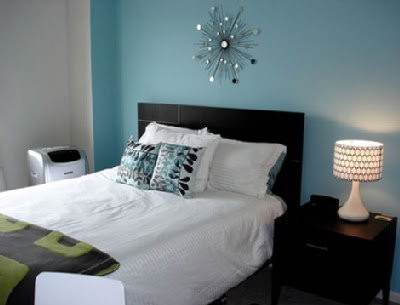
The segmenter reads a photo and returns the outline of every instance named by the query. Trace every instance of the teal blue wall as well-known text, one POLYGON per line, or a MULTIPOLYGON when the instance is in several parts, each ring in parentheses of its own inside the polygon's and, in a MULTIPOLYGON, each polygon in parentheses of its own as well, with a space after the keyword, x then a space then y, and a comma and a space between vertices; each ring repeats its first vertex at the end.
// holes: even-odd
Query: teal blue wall
POLYGON ((120 83, 119 62, 120 55, 119 48, 117 21, 117 8, 114 1, 104 0, 91 1, 90 15, 91 13, 91 49, 92 71, 93 111, 94 148, 95 170, 113 166, 121 159, 118 139, 121 128, 119 124, 119 119, 121 98, 119 87, 120 83))
MULTIPOLYGON (((399 159, 400 151, 400 0, 303 0, 223 1, 226 10, 235 10, 242 4, 245 9, 242 18, 252 27, 261 28, 261 34, 255 41, 260 45, 252 51, 259 64, 248 66, 239 75, 239 85, 208 83, 206 72, 200 63, 192 60, 200 34, 195 28, 196 24, 207 22, 209 8, 222 1, 173 0, 134 1, 130 0, 108 1, 110 8, 108 14, 95 15, 92 8, 92 24, 106 23, 102 27, 110 26, 110 30, 92 28, 93 40, 104 34, 103 40, 117 44, 117 50, 92 49, 93 54, 95 141, 96 168, 100 169, 110 165, 111 156, 121 155, 128 135, 137 133, 137 102, 144 101, 259 109, 273 109, 305 112, 306 116, 302 202, 306 201, 312 193, 328 194, 345 200, 350 190, 350 183, 332 178, 333 145, 337 139, 358 138, 380 141, 385 144, 384 175, 381 181, 361 185, 361 192, 367 209, 400 216, 399 159), (111 66, 117 82, 108 82, 107 77, 97 75, 98 71, 111 66), (102 95, 106 85, 118 99, 111 103, 102 95), (105 126, 99 123, 105 118, 115 129, 104 135, 105 126), (117 141, 117 146, 102 145, 108 141, 117 141)), ((400 272, 394 272, 392 290, 400 292, 400 272)), ((395 271, 400 268, 399 239, 396 248, 395 271)), ((92 0, 92 7, 101 6, 105 2, 92 0)))

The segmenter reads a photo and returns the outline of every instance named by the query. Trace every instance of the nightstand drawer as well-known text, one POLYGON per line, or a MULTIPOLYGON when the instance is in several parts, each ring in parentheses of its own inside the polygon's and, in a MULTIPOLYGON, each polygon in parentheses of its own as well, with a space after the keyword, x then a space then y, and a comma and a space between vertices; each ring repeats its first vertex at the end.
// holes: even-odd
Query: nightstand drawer
POLYGON ((302 235, 299 240, 301 248, 305 251, 317 252, 323 254, 327 254, 330 250, 331 252, 334 245, 334 243, 332 242, 332 238, 320 232, 316 232, 308 230, 303 230, 302 235))
POLYGON ((323 244, 312 242, 305 242, 304 245, 305 249, 311 251, 315 252, 314 251, 318 252, 322 254, 327 254, 330 248, 327 244, 323 244))
MULTIPOLYGON (((376 244, 359 239, 323 231, 315 231, 304 229, 302 232, 302 236, 298 238, 298 244, 297 242, 299 260, 302 261, 307 269, 329 270, 331 278, 340 277, 350 269, 359 274, 365 270, 365 263, 379 259, 376 244)), ((352 277, 351 273, 348 277, 352 277)))
POLYGON ((326 232, 305 229, 301 231, 301 236, 298 237, 298 246, 300 250, 304 256, 315 256, 328 259, 333 258, 336 260, 341 258, 343 251, 343 238, 340 236, 326 232))
POLYGON ((284 282, 287 284, 297 283, 295 284, 306 291, 311 288, 318 291, 324 295, 328 294, 330 289, 339 283, 343 283, 342 277, 343 275, 343 266, 346 265, 342 254, 343 250, 339 245, 337 238, 333 237, 329 234, 318 232, 309 232, 299 231, 300 234, 295 236, 292 242, 292 251, 285 253, 291 256, 290 259, 287 257, 282 259, 287 263, 283 268, 284 282))

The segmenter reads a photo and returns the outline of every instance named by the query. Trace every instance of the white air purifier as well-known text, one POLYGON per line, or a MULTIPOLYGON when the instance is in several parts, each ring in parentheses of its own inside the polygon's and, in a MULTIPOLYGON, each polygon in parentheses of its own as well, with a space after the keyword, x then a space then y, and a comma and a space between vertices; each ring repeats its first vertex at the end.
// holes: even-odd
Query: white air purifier
POLYGON ((88 173, 88 166, 87 157, 85 151, 73 146, 58 146, 56 147, 39 148, 28 150, 27 156, 29 168, 29 184, 32 185, 43 184, 55 181, 79 177, 88 173))

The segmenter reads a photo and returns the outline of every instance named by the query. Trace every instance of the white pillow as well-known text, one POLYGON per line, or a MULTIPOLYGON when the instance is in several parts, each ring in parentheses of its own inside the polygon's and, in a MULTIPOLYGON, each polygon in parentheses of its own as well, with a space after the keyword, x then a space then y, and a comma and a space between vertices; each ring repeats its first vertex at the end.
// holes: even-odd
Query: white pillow
POLYGON ((250 143, 225 139, 221 139, 215 154, 213 162, 210 170, 210 174, 208 184, 208 188, 235 192, 259 198, 264 198, 267 191, 267 184, 269 177, 269 172, 283 152, 286 153, 286 146, 280 144, 264 143, 250 143))
POLYGON ((139 142, 144 144, 147 140, 148 135, 154 132, 155 130, 160 129, 164 129, 173 132, 183 133, 192 134, 206 134, 207 132, 207 128, 200 129, 198 130, 181 127, 171 126, 154 122, 150 122, 146 127, 144 134, 140 137, 139 142))
POLYGON ((139 141, 144 144, 157 144, 162 142, 165 143, 194 147, 205 147, 206 149, 199 166, 193 192, 202 192, 206 189, 210 169, 216 150, 220 140, 220 136, 211 134, 205 135, 200 135, 188 133, 183 133, 171 132, 170 130, 151 127, 145 132, 147 133, 145 138, 142 137, 139 141))

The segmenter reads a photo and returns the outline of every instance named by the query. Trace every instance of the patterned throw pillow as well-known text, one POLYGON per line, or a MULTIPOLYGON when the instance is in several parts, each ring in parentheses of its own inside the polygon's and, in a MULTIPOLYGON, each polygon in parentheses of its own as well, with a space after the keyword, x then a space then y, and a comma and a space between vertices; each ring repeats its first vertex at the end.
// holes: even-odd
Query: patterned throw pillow
POLYGON ((282 152, 278 158, 275 164, 271 169, 268 176, 267 186, 267 190, 266 194, 270 195, 274 195, 273 194, 272 190, 276 180, 277 176, 279 173, 286 156, 286 152, 282 152))
POLYGON ((197 171, 202 157, 204 153, 204 148, 195 148, 173 144, 161 143, 161 147, 155 168, 150 183, 150 189, 169 192, 186 198, 191 198, 191 192, 192 193, 197 171))
POLYGON ((121 159, 121 164, 118 169, 116 182, 122 183, 134 186, 140 189, 147 190, 150 188, 150 182, 156 163, 160 148, 160 144, 153 145, 147 144, 135 143, 132 138, 129 139, 124 153, 121 159))

